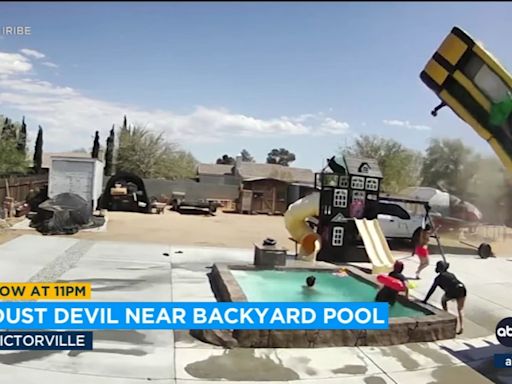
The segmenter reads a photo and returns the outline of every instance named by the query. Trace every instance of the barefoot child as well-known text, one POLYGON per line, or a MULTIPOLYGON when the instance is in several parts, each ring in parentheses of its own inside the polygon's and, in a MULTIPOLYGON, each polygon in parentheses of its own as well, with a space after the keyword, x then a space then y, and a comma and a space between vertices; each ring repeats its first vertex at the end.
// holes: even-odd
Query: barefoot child
POLYGON ((416 254, 419 258, 420 263, 416 272, 416 279, 420 280, 420 274, 422 270, 426 268, 429 264, 429 254, 428 245, 430 238, 433 233, 432 228, 429 224, 425 224, 425 228, 421 229, 417 244, 415 244, 414 254, 416 254))

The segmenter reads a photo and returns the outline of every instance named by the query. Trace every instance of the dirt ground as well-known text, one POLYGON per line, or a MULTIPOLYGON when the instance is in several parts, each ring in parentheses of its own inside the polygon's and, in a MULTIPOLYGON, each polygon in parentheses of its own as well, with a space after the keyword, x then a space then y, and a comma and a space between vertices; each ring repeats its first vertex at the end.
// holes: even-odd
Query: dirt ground
MULTIPOLYGON (((75 238, 101 240, 141 242, 221 247, 238 248, 252 248, 254 243, 261 243, 265 238, 270 237, 274 239, 282 246, 294 252, 294 245, 288 238, 289 236, 284 225, 284 218, 280 216, 230 214, 219 212, 214 216, 194 215, 186 215, 166 210, 164 214, 146 214, 126 212, 108 212, 107 232, 80 232, 71 236, 75 238)), ((0 243, 10 240, 22 234, 40 234, 31 230, 0 230, 0 243)))
MULTIPOLYGON (((171 244, 236 248, 252 248, 254 243, 260 243, 267 237, 275 238, 278 244, 294 252, 294 243, 289 240, 282 216, 252 215, 229 214, 217 212, 215 216, 193 215, 181 214, 167 210, 162 215, 121 212, 108 212, 107 232, 80 232, 72 236, 76 238, 96 240, 127 241, 171 244)), ((512 233, 507 233, 505 237, 492 241, 484 236, 480 238, 469 238, 468 242, 477 245, 481 242, 486 241, 490 243, 496 256, 512 257, 512 233)), ((476 249, 461 244, 458 240, 447 234, 441 234, 441 243, 445 253, 476 254, 476 249)), ((40 235, 35 230, 12 230, 0 228, 0 244, 23 234, 29 234, 40 235)), ((391 245, 392 249, 409 251, 409 245, 400 243, 391 245)), ((436 242, 432 239, 432 245, 435 249, 436 242)), ((430 252, 437 252, 433 248, 430 252)))
POLYGON ((32 233, 32 231, 16 231, 8 229, 10 225, 12 225, 24 219, 20 218, 14 218, 12 219, 8 219, 6 220, 0 219, 0 244, 7 242, 19 236, 24 233, 32 233))

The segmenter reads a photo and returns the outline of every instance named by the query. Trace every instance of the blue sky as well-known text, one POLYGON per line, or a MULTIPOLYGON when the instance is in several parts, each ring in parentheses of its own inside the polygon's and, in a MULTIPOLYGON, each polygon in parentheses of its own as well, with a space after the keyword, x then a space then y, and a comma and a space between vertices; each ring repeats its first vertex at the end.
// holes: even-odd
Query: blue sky
POLYGON ((163 132, 202 161, 211 162, 224 153, 235 154, 245 147, 260 161, 264 161, 267 152, 274 147, 285 147, 297 155, 294 165, 316 169, 342 145, 357 135, 366 133, 395 138, 407 146, 420 150, 425 148, 430 137, 460 137, 483 153, 492 154, 487 144, 449 110, 443 110, 435 120, 429 112, 438 102, 434 94, 420 82, 419 73, 453 25, 460 26, 485 45, 507 68, 512 68, 512 51, 509 44, 512 28, 509 18, 512 5, 506 3, 150 3, 0 3, 0 26, 22 25, 31 27, 31 36, 0 36, 0 112, 16 119, 26 116, 32 134, 39 123, 45 128, 45 150, 54 151, 90 147, 95 130, 100 130, 103 142, 112 124, 120 124, 125 112, 130 120, 163 132))

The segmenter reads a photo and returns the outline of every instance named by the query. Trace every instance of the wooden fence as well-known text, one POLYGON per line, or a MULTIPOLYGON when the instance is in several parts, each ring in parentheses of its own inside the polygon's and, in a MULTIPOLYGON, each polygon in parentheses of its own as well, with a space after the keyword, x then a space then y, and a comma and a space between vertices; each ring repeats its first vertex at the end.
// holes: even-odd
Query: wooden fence
POLYGON ((3 202, 5 197, 9 196, 14 198, 15 201, 19 202, 23 202, 31 189, 36 188, 40 188, 48 185, 48 174, 40 174, 42 175, 19 176, 12 176, 8 177, 0 178, 0 202, 3 202))

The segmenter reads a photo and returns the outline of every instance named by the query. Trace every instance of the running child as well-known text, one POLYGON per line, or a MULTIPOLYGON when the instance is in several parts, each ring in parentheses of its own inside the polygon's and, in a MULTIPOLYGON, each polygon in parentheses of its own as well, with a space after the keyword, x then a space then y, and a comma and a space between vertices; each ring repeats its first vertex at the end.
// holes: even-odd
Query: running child
POLYGON ((417 244, 415 244, 414 252, 418 257, 420 263, 416 272, 416 279, 419 280, 421 271, 426 268, 429 264, 429 252, 428 245, 430 238, 433 234, 432 227, 428 224, 426 224, 425 227, 420 230, 420 232, 417 244))

